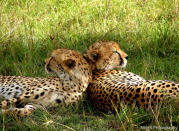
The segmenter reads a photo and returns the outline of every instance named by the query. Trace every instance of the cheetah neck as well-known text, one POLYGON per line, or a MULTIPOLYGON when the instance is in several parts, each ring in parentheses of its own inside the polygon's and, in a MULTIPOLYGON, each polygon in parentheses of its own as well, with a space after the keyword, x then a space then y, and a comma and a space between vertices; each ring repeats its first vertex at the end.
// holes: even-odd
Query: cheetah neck
POLYGON ((65 72, 63 73, 57 73, 58 76, 62 84, 63 89, 67 91, 78 92, 83 92, 85 91, 87 87, 89 82, 89 78, 85 77, 82 78, 74 76, 65 72))

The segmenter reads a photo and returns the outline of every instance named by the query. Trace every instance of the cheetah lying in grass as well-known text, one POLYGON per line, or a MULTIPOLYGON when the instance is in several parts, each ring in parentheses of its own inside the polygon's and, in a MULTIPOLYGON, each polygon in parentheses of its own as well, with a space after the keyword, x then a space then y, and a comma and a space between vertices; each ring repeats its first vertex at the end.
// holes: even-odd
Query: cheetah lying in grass
POLYGON ((86 89, 88 85, 91 80, 92 74, 91 70, 88 64, 81 54, 73 50, 65 49, 58 49, 53 51, 51 57, 46 60, 46 68, 45 66, 47 72, 55 72, 58 76, 58 78, 36 78, 17 76, 0 76, 0 97, 6 100, 1 102, 2 112, 6 114, 12 113, 19 116, 25 116, 31 114, 37 107, 29 103, 45 106, 43 107, 48 107, 55 106, 60 104, 63 105, 67 105, 73 103, 75 103, 81 98, 82 94, 86 89), (11 104, 11 108, 7 109, 8 104, 11 104), (25 106, 21 108, 22 104, 25 106))
MULTIPOLYGON (((114 110, 114 104, 118 109, 120 106, 120 101, 123 101, 127 104, 131 104, 135 103, 142 107, 146 108, 159 102, 165 97, 169 96, 170 97, 174 96, 175 97, 178 95, 179 85, 178 83, 164 81, 147 81, 143 79, 143 78, 132 73, 118 70, 112 70, 115 68, 121 67, 125 67, 127 63, 127 54, 121 50, 118 44, 114 42, 98 42, 89 47, 89 48, 83 57, 88 61, 89 65, 87 64, 85 60, 75 62, 70 57, 68 62, 63 61, 65 55, 63 51, 62 52, 55 50, 51 57, 46 60, 46 70, 49 72, 53 72, 57 74, 59 78, 55 78, 45 79, 47 78, 11 77, 3 77, 7 80, 1 80, 1 84, 5 91, 0 91, 2 97, 8 100, 2 102, 2 106, 4 109, 7 105, 7 103, 15 103, 15 108, 12 108, 3 110, 4 113, 14 112, 19 115, 22 116, 30 114, 36 108, 28 103, 34 103, 40 104, 44 106, 53 106, 58 103, 65 104, 65 105, 70 103, 77 102, 78 100, 86 89, 89 97, 98 108, 107 111, 114 110), (87 89, 87 87, 91 77, 91 70, 93 70, 93 80, 87 89), (26 103, 27 105, 23 108, 17 108, 19 104, 26 103), (77 70, 76 65, 82 67, 75 73, 76 69, 77 70), (75 90, 67 87, 73 87, 73 83, 75 86, 75 90), (10 97, 8 95, 8 90, 11 90, 10 97), (43 103, 39 101, 45 99, 43 98, 47 98, 43 103), (21 91, 16 92, 16 87, 21 91), (40 84, 41 89, 36 85, 40 84), (56 99, 56 96, 59 96, 59 99, 56 99), (52 98, 50 97, 54 98, 50 101, 48 100, 52 98), (24 81, 19 81, 23 78, 24 81), (3 93, 7 95, 2 96, 3 93), (52 95, 48 95, 49 92, 52 95), (16 86, 13 85, 15 82, 16 86), (86 74, 84 72, 87 70, 86 74)), ((77 55, 72 55, 75 60, 79 59, 83 59, 78 52, 77 55)))
POLYGON ((118 70, 111 70, 118 67, 125 67, 127 62, 126 61, 127 55, 120 49, 118 44, 114 42, 97 42, 89 47, 84 56, 88 62, 92 65, 93 75, 93 79, 87 89, 87 93, 90 99, 95 106, 102 110, 107 112, 111 111, 115 112, 117 108, 120 108, 121 101, 128 105, 133 105, 135 104, 146 109, 152 107, 167 98, 178 98, 176 99, 179 103, 179 83, 169 81, 165 80, 166 81, 160 80, 151 80, 147 81, 140 77, 132 73, 118 70), (98 71, 94 70, 98 68, 98 71))
MULTIPOLYGON (((124 67, 127 63, 127 55, 119 48, 118 43, 110 42, 105 44, 99 44, 101 50, 95 50, 105 54, 106 57, 102 57, 98 58, 98 63, 90 63, 91 67, 89 65, 84 58, 79 53, 72 50, 62 49, 55 50, 52 54, 51 57, 46 60, 46 64, 45 68, 47 72, 53 72, 57 74, 59 78, 34 78, 18 76, 0 76, 0 96, 5 100, 1 103, 3 113, 7 114, 12 112, 13 113, 20 116, 25 116, 30 114, 37 108, 29 103, 45 106, 45 107, 54 106, 59 104, 66 105, 77 102, 81 97, 83 92, 85 91, 92 76, 91 72, 91 68, 94 70, 99 69, 109 69, 117 67, 124 67), (115 60, 116 63, 113 63, 109 57, 115 60), (11 108, 7 109, 8 104, 11 104, 11 108), (106 53, 106 48, 108 50, 106 53)), ((135 80, 142 80, 142 78, 135 75, 135 80)), ((95 59, 100 56, 91 56, 95 59)), ((127 74, 133 75, 131 72, 127 74)))
POLYGON ((89 97, 94 104, 96 106, 100 109, 106 111, 106 112, 111 111, 115 111, 115 107, 120 109, 120 102, 122 101, 128 105, 135 104, 140 107, 147 108, 152 107, 156 104, 161 102, 166 98, 177 97, 179 93, 179 83, 172 82, 159 80, 157 81, 150 81, 152 80, 147 81, 141 77, 132 73, 118 70, 112 70, 115 68, 125 67, 127 63, 127 54, 121 50, 118 44, 114 42, 98 42, 91 45, 84 55, 84 57, 90 65, 93 72, 93 79, 87 89, 87 93, 89 97))

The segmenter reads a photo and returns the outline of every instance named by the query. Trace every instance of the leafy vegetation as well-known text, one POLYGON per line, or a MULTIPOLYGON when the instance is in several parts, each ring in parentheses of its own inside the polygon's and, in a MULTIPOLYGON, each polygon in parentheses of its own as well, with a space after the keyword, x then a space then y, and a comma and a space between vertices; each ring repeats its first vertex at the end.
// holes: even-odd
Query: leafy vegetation
MULTIPOLYGON (((0 0, 0 75, 19 75, 35 77, 48 77, 44 70, 44 61, 53 49, 60 48, 69 48, 77 50, 83 53, 92 42, 111 40, 118 42, 123 50, 129 54, 128 66, 126 70, 137 74, 147 79, 165 79, 179 81, 179 11, 178 13, 179 4, 178 0, 102 0, 14 0, 0 0)), ((158 112, 146 111, 137 108, 131 109, 125 106, 116 116, 103 113, 92 107, 89 101, 85 99, 77 105, 63 108, 59 107, 47 111, 40 109, 30 116, 25 118, 16 118, 9 116, 0 116, 1 123, 0 129, 9 130, 95 130, 131 130, 140 129, 153 126, 157 131, 157 127, 175 127, 179 126, 179 109, 169 105, 161 108, 158 112)))

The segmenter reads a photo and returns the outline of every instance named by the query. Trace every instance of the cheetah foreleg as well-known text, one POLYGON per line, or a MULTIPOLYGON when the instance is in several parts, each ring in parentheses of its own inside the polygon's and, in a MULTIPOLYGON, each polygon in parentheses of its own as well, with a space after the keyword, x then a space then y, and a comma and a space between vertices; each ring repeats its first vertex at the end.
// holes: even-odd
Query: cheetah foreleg
POLYGON ((36 110, 36 107, 32 105, 27 105, 23 108, 16 108, 2 109, 2 114, 10 114, 23 117, 26 116, 30 115, 30 114, 36 110))

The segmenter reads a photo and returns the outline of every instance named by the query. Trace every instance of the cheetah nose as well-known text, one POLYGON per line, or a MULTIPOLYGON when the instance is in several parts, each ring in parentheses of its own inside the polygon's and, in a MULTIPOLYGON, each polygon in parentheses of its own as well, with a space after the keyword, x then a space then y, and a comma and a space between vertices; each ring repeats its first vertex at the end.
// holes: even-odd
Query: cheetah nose
POLYGON ((125 58, 127 61, 128 57, 128 56, 126 56, 125 58))

